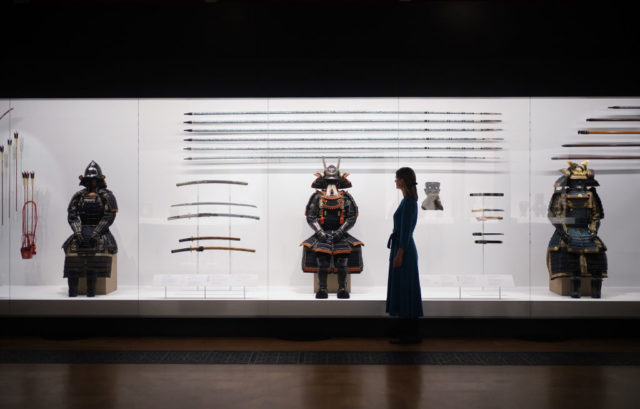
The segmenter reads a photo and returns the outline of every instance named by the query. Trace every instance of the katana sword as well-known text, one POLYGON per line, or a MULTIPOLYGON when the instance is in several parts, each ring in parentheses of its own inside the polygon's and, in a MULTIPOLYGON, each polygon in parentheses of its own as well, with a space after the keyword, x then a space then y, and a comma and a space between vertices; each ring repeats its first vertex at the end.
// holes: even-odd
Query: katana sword
POLYGON ((238 251, 255 253, 256 250, 252 249, 244 248, 226 247, 210 246, 200 246, 198 247, 190 247, 171 250, 171 253, 185 252, 190 251, 196 251, 201 252, 205 250, 221 250, 238 251))
POLYGON ((371 147, 339 146, 333 147, 319 147, 305 146, 295 147, 291 146, 287 147, 257 147, 253 146, 249 147, 233 147, 224 146, 220 147, 185 147, 184 150, 191 151, 207 151, 230 150, 248 150, 252 151, 269 150, 284 150, 282 151, 291 150, 502 150, 501 147, 422 147, 420 146, 412 147, 402 146, 404 147, 392 146, 379 147, 381 146, 371 147))
POLYGON ((587 118, 586 121, 593 122, 640 122, 640 117, 615 117, 610 118, 587 118))
POLYGON ((195 181, 191 181, 176 183, 176 186, 179 187, 190 185, 205 184, 227 184, 244 185, 248 185, 248 183, 247 182, 239 181, 217 180, 199 180, 195 181))
POLYGON ((562 147, 640 147, 640 143, 630 142, 621 142, 617 143, 579 143, 567 144, 563 144, 562 147))
POLYGON ((170 206, 172 207, 191 206, 212 205, 219 205, 240 206, 257 208, 257 206, 249 204, 236 203, 228 202, 194 202, 192 203, 186 203, 174 204, 170 206))
POLYGON ((589 155, 587 154, 583 155, 575 154, 573 155, 565 155, 557 156, 550 158, 553 160, 578 160, 582 159, 589 160, 635 160, 640 159, 640 156, 630 155, 589 155))
POLYGON ((609 109, 640 109, 640 106, 610 106, 609 109))
POLYGON ((212 236, 200 236, 198 237, 194 237, 184 238, 177 240, 180 242, 196 241, 203 240, 225 240, 236 241, 240 241, 240 238, 234 237, 212 236))
POLYGON ((172 216, 168 217, 168 220, 187 219, 193 218, 208 217, 224 217, 245 218, 258 220, 261 219, 257 216, 239 214, 223 213, 200 213, 190 214, 172 216))
POLYGON ((278 142, 291 141, 295 142, 314 141, 422 141, 445 142, 465 142, 469 141, 480 142, 492 142, 503 141, 505 138, 493 137, 486 138, 464 137, 457 138, 411 137, 373 137, 357 138, 347 137, 325 136, 323 137, 308 137, 304 138, 276 137, 257 137, 235 138, 186 138, 182 141, 189 142, 278 142))
POLYGON ((640 134, 640 129, 589 129, 587 130, 580 130, 579 129, 578 134, 640 134))
POLYGON ((2 119, 10 112, 15 108, 11 107, 10 109, 5 112, 0 116, 0 120, 2 119))
POLYGON ((225 134, 255 134, 259 133, 270 134, 302 134, 325 133, 358 133, 381 132, 488 132, 503 131, 499 128, 385 128, 319 128, 313 129, 184 129, 185 132, 197 133, 216 134, 224 135, 225 134))
POLYGON ((254 120, 216 121, 184 121, 185 124, 270 124, 307 123, 499 123, 503 120, 486 119, 474 120, 431 120, 427 119, 423 120, 399 119, 327 119, 325 120, 254 120))
POLYGON ((504 196, 504 193, 470 193, 470 196, 474 197, 477 196, 504 196))
POLYGON ((503 220, 503 216, 497 216, 484 215, 480 216, 476 216, 476 219, 480 221, 493 220, 503 220))
POLYGON ((477 232, 473 232, 472 235, 475 236, 480 236, 497 235, 504 235, 504 233, 487 233, 477 232))
MULTIPOLYGON (((260 160, 271 160, 294 159, 317 159, 328 156, 325 154, 318 154, 314 155, 293 155, 287 156, 265 155, 222 156, 190 157, 185 157, 184 160, 194 161, 215 160, 241 160, 245 159, 260 160)), ((473 156, 431 156, 427 155, 421 156, 410 156, 356 155, 340 155, 341 158, 346 159, 391 159, 395 160, 402 159, 441 159, 464 160, 498 160, 501 158, 495 157, 473 156)))
POLYGON ((470 211, 475 212, 493 211, 501 212, 505 210, 501 209, 488 209, 476 208, 478 209, 473 209, 470 211))
POLYGON ((478 244, 500 244, 503 242, 500 240, 475 240, 475 243, 478 244))
POLYGON ((377 110, 363 110, 359 111, 353 110, 327 110, 305 111, 299 111, 294 110, 290 111, 236 111, 222 112, 218 111, 212 112, 188 112, 184 115, 268 115, 295 114, 293 115, 302 114, 412 114, 435 115, 501 115, 501 113, 491 112, 469 112, 461 111, 457 112, 453 111, 399 111, 377 110))

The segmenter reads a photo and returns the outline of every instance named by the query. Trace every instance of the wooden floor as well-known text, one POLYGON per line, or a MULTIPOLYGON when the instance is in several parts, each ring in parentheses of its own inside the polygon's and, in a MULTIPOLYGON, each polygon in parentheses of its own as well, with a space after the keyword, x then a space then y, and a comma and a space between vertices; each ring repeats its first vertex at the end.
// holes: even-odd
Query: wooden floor
MULTIPOLYGON (((640 408, 640 367, 618 366, 505 366, 295 365, 181 365, 135 364, 4 364, 0 366, 0 408, 84 408, 181 408, 385 408, 537 408, 640 408)), ((393 346, 385 339, 332 339, 314 342, 298 342, 264 338, 97 338, 71 341, 0 337, 0 350, 15 350, 197 350, 316 351, 386 351, 405 350, 440 351, 640 352, 639 339, 575 339, 559 342, 536 342, 511 339, 430 339, 417 346, 393 346)))

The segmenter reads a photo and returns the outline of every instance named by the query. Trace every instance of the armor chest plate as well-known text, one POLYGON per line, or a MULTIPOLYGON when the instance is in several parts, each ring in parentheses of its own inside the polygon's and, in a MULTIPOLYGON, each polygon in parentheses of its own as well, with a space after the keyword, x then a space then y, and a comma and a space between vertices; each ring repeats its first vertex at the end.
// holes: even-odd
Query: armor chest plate
POLYGON ((104 214, 104 205, 102 200, 99 195, 88 194, 81 198, 78 204, 78 213, 81 219, 82 225, 97 225, 102 218, 104 214))
POLYGON ((566 194, 565 216, 567 217, 566 225, 582 226, 586 226, 590 223, 593 207, 593 198, 591 192, 579 191, 571 191, 566 194))
POLYGON ((322 195, 320 199, 320 224, 326 229, 334 230, 340 227, 344 222, 344 192, 340 192, 339 196, 328 196, 322 195))

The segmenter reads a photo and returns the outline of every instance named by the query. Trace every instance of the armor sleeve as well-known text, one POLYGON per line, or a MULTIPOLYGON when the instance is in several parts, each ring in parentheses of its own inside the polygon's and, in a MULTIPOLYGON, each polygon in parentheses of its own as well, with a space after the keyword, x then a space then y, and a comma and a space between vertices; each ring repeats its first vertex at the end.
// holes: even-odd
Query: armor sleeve
POLYGON ((552 196, 548 208, 548 217, 551 223, 557 230, 564 231, 563 224, 564 221, 561 215, 561 196, 562 196, 560 192, 555 192, 552 196))
POLYGON ((112 192, 106 189, 101 189, 98 193, 103 201, 104 209, 104 214, 102 218, 96 227, 94 233, 101 235, 105 233, 114 221, 118 210, 116 201, 115 197, 112 192))
POLYGON ((596 188, 593 187, 588 190, 593 194, 594 208, 591 215, 592 222, 595 223, 595 232, 599 231, 600 224, 600 220, 604 218, 604 211, 602 203, 600 198, 597 193, 596 188))
POLYGON ((81 220, 78 211, 78 206, 80 199, 82 196, 84 191, 82 190, 75 193, 70 202, 67 209, 68 215, 68 222, 74 234, 81 234, 81 220))
POLYGON ((344 222, 340 228, 344 233, 350 229, 355 225, 358 215, 358 208, 354 199, 349 193, 345 192, 344 199, 345 203, 344 216, 344 222))
POLYGON ((316 191, 310 198, 306 207, 305 214, 307 221, 309 225, 316 233, 323 230, 319 223, 320 213, 320 205, 319 207, 320 196, 316 191))

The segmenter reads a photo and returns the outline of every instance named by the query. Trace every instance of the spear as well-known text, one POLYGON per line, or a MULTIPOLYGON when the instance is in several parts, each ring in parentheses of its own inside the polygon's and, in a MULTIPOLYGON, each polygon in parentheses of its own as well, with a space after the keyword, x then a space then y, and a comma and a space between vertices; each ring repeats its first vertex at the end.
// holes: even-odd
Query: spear
POLYGON ((578 160, 582 159, 589 160, 635 160, 640 159, 640 156, 626 155, 586 155, 575 154, 573 155, 567 155, 557 156, 550 158, 553 160, 578 160))
POLYGON ((342 129, 336 128, 317 128, 315 129, 185 129, 184 132, 215 134, 255 134, 259 133, 272 134, 302 134, 325 133, 344 133, 355 132, 359 133, 380 132, 489 132, 500 131, 503 129, 495 128, 394 128, 346 128, 342 129))
POLYGON ((609 109, 640 109, 640 106, 610 106, 609 109))
POLYGON ((640 117, 635 116, 633 117, 630 116, 626 117, 621 117, 599 118, 587 118, 586 121, 593 122, 640 122, 640 117))
POLYGON ((328 150, 405 150, 502 150, 502 147, 418 147, 400 147, 396 146, 382 147, 357 147, 351 146, 321 147, 323 148, 304 146, 302 147, 185 147, 184 150, 191 151, 206 151, 229 150, 248 150, 252 151, 259 150, 328 150))
POLYGON ((640 134, 640 129, 589 129, 587 130, 580 130, 579 129, 578 134, 640 134))
MULTIPOLYGON (((243 160, 241 159, 263 160, 274 159, 272 160, 291 159, 319 159, 325 156, 321 154, 316 154, 312 155, 296 155, 284 156, 268 155, 218 156, 194 157, 185 157, 184 160, 189 160, 193 161, 202 160, 243 160)), ((498 157, 464 156, 410 156, 356 155, 341 155, 341 158, 352 159, 427 159, 441 159, 464 160, 498 160, 498 157)))
POLYGON ((315 111, 254 111, 208 112, 188 112, 184 115, 261 115, 300 114, 408 114, 431 115, 501 115, 501 113, 489 112, 466 112, 440 111, 403 111, 365 110, 359 111, 337 110, 319 110, 315 111))
POLYGON ((579 143, 567 144, 563 144, 562 147, 640 147, 640 143, 630 142, 629 143, 623 142, 617 143, 579 143))
POLYGON ((503 120, 484 119, 478 120, 431 120, 427 119, 423 120, 397 119, 344 119, 342 120, 328 119, 326 120, 256 120, 214 121, 184 121, 185 124, 254 124, 307 123, 499 123, 503 120))
POLYGON ((278 142, 291 141, 295 142, 316 141, 421 141, 444 142, 492 142, 503 141, 505 138, 481 138, 471 137, 449 138, 419 137, 405 137, 401 138, 393 137, 382 137, 348 138, 332 136, 325 136, 323 137, 307 137, 303 138, 277 137, 270 138, 264 137, 228 138, 186 138, 182 141, 189 142, 278 142))

